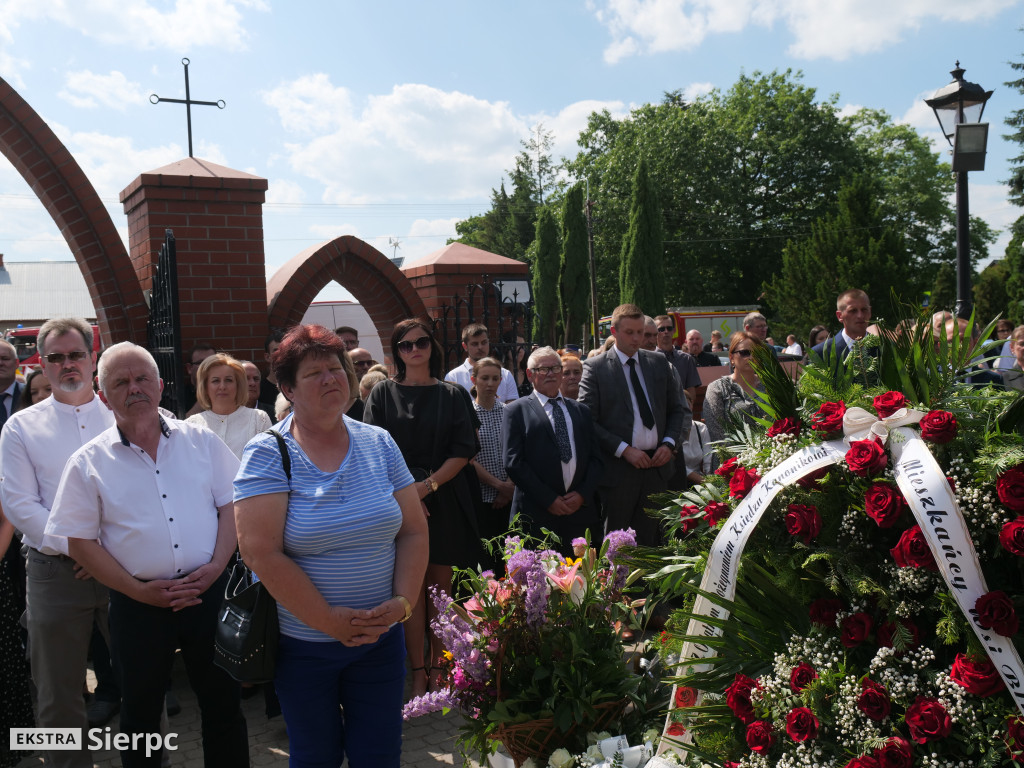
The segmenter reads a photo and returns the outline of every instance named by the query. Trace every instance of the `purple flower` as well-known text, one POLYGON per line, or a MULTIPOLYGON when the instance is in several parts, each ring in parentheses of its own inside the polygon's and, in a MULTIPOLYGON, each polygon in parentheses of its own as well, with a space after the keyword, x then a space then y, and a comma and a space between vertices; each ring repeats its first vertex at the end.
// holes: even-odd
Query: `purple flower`
POLYGON ((452 655, 454 660, 465 672, 468 676, 477 681, 486 682, 490 676, 490 664, 485 654, 481 653, 476 644, 483 640, 476 632, 474 627, 449 609, 453 601, 446 593, 432 586, 430 590, 433 601, 438 611, 438 615, 431 622, 432 629, 441 640, 444 646, 452 655))
POLYGON ((527 586, 525 598, 525 603, 527 614, 527 624, 534 628, 544 623, 549 593, 549 588, 545 572, 541 568, 530 569, 527 575, 527 586))
POLYGON ((624 530, 617 530, 611 531, 604 537, 607 544, 606 558, 613 564, 618 554, 619 549, 624 546, 635 547, 636 545, 635 530, 631 528, 624 530))
POLYGON ((507 559, 507 570, 509 577, 515 583, 521 586, 527 585, 528 581, 528 574, 534 570, 538 559, 538 553, 530 550, 523 549, 516 552, 507 559))
POLYGON ((403 708, 403 719, 407 720, 422 715, 447 709, 458 709, 458 703, 447 690, 440 690, 426 693, 409 701, 403 708))

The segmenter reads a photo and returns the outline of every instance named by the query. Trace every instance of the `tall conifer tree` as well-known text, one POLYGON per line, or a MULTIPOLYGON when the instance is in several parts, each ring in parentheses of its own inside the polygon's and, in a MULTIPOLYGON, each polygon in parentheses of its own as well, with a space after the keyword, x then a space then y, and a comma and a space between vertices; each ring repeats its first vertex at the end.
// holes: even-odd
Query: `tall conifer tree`
POLYGON ((655 187, 649 177, 646 159, 642 156, 638 163, 632 186, 629 225, 622 247, 619 277, 620 303, 634 303, 651 316, 664 311, 664 265, 661 211, 655 187))
POLYGON ((534 338, 539 344, 554 346, 557 338, 559 310, 558 293, 558 285, 560 266, 560 254, 558 225, 554 213, 547 207, 541 207, 536 226, 536 260, 533 266, 532 293, 537 321, 534 338))
POLYGON ((590 287, 586 221, 583 209, 584 200, 583 183, 579 182, 569 189, 563 202, 562 219, 562 247, 559 295, 565 344, 579 343, 582 326, 587 320, 590 310, 590 287))

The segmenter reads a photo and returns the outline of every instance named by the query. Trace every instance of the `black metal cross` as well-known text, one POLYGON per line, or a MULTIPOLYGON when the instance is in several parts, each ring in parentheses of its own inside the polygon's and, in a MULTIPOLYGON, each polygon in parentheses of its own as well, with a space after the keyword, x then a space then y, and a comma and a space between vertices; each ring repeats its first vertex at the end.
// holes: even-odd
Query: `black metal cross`
POLYGON ((188 140, 188 156, 193 158, 192 130, 191 121, 191 104, 200 105, 215 106, 221 109, 225 108, 226 104, 225 100, 219 100, 215 102, 191 100, 190 95, 188 68, 190 62, 188 58, 183 58, 181 61, 184 67, 185 81, 185 99, 161 98, 155 94, 151 94, 150 99, 151 103, 155 105, 161 102, 166 102, 182 104, 186 105, 188 140))

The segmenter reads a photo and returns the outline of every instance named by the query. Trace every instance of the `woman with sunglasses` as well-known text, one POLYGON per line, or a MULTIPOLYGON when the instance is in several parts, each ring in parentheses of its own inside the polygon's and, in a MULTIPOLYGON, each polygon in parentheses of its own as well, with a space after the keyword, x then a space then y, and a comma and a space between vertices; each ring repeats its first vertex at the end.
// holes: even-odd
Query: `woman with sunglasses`
POLYGON ((729 358, 732 369, 731 375, 720 378, 708 385, 703 406, 703 419, 713 441, 722 440, 728 431, 745 420, 752 422, 752 416, 765 417, 751 393, 761 389, 759 379, 752 365, 753 350, 763 342, 757 337, 741 330, 731 337, 729 348, 729 358))
MULTIPOLYGON (((407 652, 412 674, 412 696, 422 695, 428 688, 430 671, 424 653, 428 619, 436 612, 427 590, 433 586, 450 594, 453 566, 468 566, 477 564, 481 549, 474 499, 476 495, 465 470, 470 459, 478 453, 474 408, 468 392, 460 386, 443 381, 443 353, 429 326, 416 318, 399 322, 391 337, 391 355, 397 369, 394 379, 380 382, 371 391, 365 405, 364 422, 385 428, 397 443, 416 482, 417 492, 427 516, 429 532, 429 558, 425 583, 410 619, 404 625, 407 652)), ((430 660, 437 658, 443 650, 439 639, 429 635, 430 660)))

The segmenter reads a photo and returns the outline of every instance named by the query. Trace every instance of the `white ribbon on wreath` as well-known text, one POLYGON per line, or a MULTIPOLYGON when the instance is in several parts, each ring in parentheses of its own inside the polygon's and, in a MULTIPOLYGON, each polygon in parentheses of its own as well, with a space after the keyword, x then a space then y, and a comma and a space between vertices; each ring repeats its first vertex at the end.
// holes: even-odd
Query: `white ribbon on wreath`
MULTIPOLYGON (((874 438, 888 444, 893 457, 896 482, 919 525, 950 592, 988 652, 1023 715, 1024 711, 1024 665, 1011 640, 979 625, 974 607, 977 599, 988 592, 975 549, 959 507, 943 472, 916 430, 908 428, 923 419, 924 412, 903 408, 882 419, 864 408, 847 408, 843 420, 844 438, 806 447, 766 473, 726 519, 710 550, 700 589, 731 601, 735 598, 738 565, 747 541, 777 494, 803 477, 826 466, 844 461, 848 444, 854 441, 874 438)), ((685 668, 691 673, 706 671, 711 665, 699 662, 715 655, 713 647, 689 640, 683 645, 677 675, 685 668)), ((729 610, 698 595, 692 612, 723 621, 729 617, 729 610)), ((686 629, 689 636, 717 637, 722 630, 693 618, 686 629)), ((669 738, 662 739, 659 753, 672 748, 669 738)), ((670 710, 662 734, 665 738, 673 716, 670 710)), ((692 737, 688 730, 680 740, 690 744, 692 737)), ((670 702, 675 702, 677 686, 673 686, 670 702)), ((696 705, 703 695, 697 691, 696 705)))

